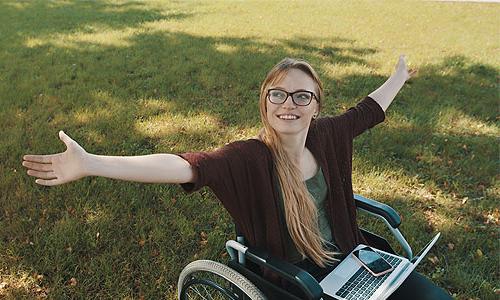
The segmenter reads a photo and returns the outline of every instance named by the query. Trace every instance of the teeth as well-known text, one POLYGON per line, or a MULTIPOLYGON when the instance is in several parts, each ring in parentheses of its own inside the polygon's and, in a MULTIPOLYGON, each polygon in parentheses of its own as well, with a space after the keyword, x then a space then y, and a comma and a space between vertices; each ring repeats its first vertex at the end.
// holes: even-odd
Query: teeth
POLYGON ((298 116, 292 115, 280 115, 278 116, 280 119, 291 120, 298 119, 298 116))

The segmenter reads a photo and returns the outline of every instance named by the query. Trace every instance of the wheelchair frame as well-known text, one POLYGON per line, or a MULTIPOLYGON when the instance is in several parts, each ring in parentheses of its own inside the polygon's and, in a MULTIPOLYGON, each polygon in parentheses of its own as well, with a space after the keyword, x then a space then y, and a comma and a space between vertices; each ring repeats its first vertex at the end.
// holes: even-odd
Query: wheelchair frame
MULTIPOLYGON (((267 253, 259 249, 251 248, 244 245, 244 236, 237 236, 236 240, 228 240, 226 243, 226 249, 231 258, 228 264, 230 268, 255 285, 257 289, 264 292, 265 297, 258 296, 255 292, 252 295, 246 294, 240 286, 240 295, 236 299, 290 299, 297 300, 305 298, 311 300, 321 299, 325 296, 321 287, 316 279, 310 274, 296 266, 288 262, 271 256, 267 253), (259 267, 264 267, 270 269, 283 279, 302 292, 302 296, 293 295, 287 291, 264 279, 259 273, 259 267)), ((382 219, 403 249, 407 258, 411 260, 413 256, 412 250, 410 246, 399 229, 401 222, 401 218, 394 209, 390 206, 368 198, 355 194, 354 198, 357 209, 364 211, 371 215, 382 219)), ((362 233, 371 240, 377 243, 377 248, 383 249, 394 253, 393 249, 385 239, 361 228, 362 233)), ((178 284, 178 297, 183 300, 183 294, 185 290, 186 279, 190 276, 186 269, 192 264, 190 264, 182 271, 178 284)), ((232 281, 225 275, 219 275, 230 281, 232 281)), ((221 287, 214 287, 218 289, 221 287)))

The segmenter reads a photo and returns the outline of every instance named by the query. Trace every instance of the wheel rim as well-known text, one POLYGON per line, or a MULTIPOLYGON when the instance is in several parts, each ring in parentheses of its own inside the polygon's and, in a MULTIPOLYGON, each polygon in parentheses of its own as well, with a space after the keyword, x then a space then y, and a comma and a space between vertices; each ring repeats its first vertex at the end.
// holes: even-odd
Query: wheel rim
POLYGON ((223 300, 237 300, 239 297, 232 291, 210 280, 204 279, 193 278, 187 282, 183 288, 183 295, 185 295, 184 300, 196 299, 223 300))
POLYGON ((241 274, 227 266, 218 262, 206 260, 199 260, 190 263, 184 268, 179 276, 178 285, 178 296, 180 300, 195 299, 240 300, 265 300, 266 298, 258 288, 250 281, 241 274))

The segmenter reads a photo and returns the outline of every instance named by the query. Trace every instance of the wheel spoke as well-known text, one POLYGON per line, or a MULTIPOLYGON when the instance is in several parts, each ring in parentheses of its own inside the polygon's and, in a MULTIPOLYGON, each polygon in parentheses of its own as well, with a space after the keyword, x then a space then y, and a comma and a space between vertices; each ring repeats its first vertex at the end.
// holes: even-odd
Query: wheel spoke
POLYGON ((205 299, 205 298, 199 291, 196 287, 193 287, 194 290, 196 294, 198 294, 201 298, 199 299, 205 299))
MULTIPOLYGON (((199 299, 196 297, 200 297, 200 299, 207 299, 211 300, 222 299, 228 299, 223 292, 206 284, 194 284, 190 286, 186 292, 188 299, 199 299), (192 290, 192 293, 188 292, 192 290)), ((227 294, 231 291, 225 290, 227 294)))
POLYGON ((208 296, 213 300, 213 299, 210 292, 208 290, 207 292, 207 287, 204 285, 202 285, 203 288, 207 295, 208 296))

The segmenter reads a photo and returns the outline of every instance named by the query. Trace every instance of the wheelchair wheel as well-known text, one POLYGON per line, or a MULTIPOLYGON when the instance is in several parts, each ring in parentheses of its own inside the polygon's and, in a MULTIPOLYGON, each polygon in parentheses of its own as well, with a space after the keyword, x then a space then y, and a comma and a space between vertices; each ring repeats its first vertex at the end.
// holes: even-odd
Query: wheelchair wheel
POLYGON ((243 299, 260 300, 266 299, 262 293, 255 285, 242 275, 229 267, 223 264, 214 261, 206 260, 198 260, 187 265, 180 274, 178 282, 178 295, 180 300, 197 299, 221 299, 239 300, 243 299))

